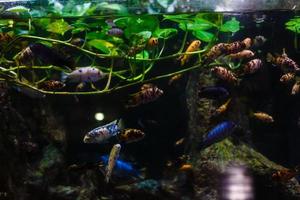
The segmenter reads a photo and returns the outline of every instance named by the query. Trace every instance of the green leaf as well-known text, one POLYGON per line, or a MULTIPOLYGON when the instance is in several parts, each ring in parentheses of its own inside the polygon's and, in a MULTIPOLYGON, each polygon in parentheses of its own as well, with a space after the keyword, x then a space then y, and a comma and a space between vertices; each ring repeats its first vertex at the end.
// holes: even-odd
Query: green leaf
POLYGON ((12 7, 5 10, 7 12, 13 12, 18 13, 27 12, 28 13, 30 9, 23 6, 14 6, 16 7, 12 7))
POLYGON ((225 32, 230 32, 234 33, 240 30, 240 22, 235 19, 237 18, 232 17, 232 19, 231 20, 226 22, 221 26, 220 31, 225 32))
POLYGON ((122 18, 118 18, 112 21, 116 24, 117 27, 121 28, 125 28, 127 26, 130 19, 130 17, 120 17, 122 18))
POLYGON ((85 15, 89 8, 90 8, 91 4, 90 2, 88 3, 84 3, 80 5, 76 5, 72 11, 72 15, 75 16, 81 16, 85 15))
POLYGON ((214 34, 211 33, 206 31, 200 30, 196 30, 198 31, 193 31, 193 34, 194 36, 202 41, 206 42, 210 42, 214 37, 214 34))
POLYGON ((168 39, 177 34, 178 30, 177 32, 177 29, 171 28, 167 28, 165 29, 159 29, 155 30, 154 34, 152 34, 156 37, 161 38, 168 39))
POLYGON ((47 26, 47 31, 54 33, 55 33, 59 34, 64 35, 64 33, 72 28, 69 24, 62 19, 60 20, 56 20, 56 21, 52 23, 47 26))
POLYGON ((113 44, 104 40, 99 39, 96 39, 89 41, 88 44, 93 47, 100 50, 101 51, 106 54, 108 54, 112 51, 111 50, 114 46, 113 44))
POLYGON ((138 33, 134 36, 136 36, 140 38, 145 41, 149 39, 151 37, 152 33, 153 32, 147 31, 143 31, 138 33))
POLYGON ((96 10, 99 9, 99 10, 103 10, 109 12, 116 12, 120 14, 126 14, 128 13, 127 8, 120 4, 111 3, 103 2, 98 4, 96 10))
POLYGON ((198 19, 202 19, 208 21, 214 25, 215 26, 220 26, 223 18, 223 15, 219 13, 200 13, 198 14, 197 14, 195 18, 196 20, 198 19))
POLYGON ((49 18, 41 18, 39 19, 34 19, 32 23, 36 26, 42 28, 42 29, 46 29, 49 24, 51 23, 51 19, 49 18))
POLYGON ((162 20, 168 20, 173 21, 179 23, 183 21, 190 20, 191 18, 190 19, 191 15, 189 14, 179 14, 177 15, 163 15, 164 19, 162 20))
POLYGON ((103 38, 104 38, 106 34, 102 33, 104 32, 100 32, 96 31, 98 32, 89 32, 86 37, 88 40, 96 39, 103 38))
POLYGON ((125 30, 124 31, 125 37, 128 39, 130 39, 133 34, 139 33, 143 31, 147 31, 154 32, 159 26, 159 22, 156 16, 151 16, 147 15, 149 16, 138 16, 130 17, 128 20, 128 22, 125 30))
POLYGON ((136 54, 136 58, 142 59, 145 58, 143 59, 148 59, 149 58, 149 54, 148 51, 144 50, 140 52, 141 53, 136 54))

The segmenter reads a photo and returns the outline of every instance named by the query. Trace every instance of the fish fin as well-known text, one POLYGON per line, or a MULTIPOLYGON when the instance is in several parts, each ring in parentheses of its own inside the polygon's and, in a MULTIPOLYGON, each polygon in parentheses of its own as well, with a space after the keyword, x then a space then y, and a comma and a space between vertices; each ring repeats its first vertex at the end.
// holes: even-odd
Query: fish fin
POLYGON ((267 62, 271 62, 275 59, 274 58, 271 53, 268 53, 267 56, 267 60, 266 58, 267 62))
POLYGON ((121 131, 125 129, 125 124, 123 119, 121 118, 117 120, 116 119, 116 123, 121 131))
POLYGON ((67 83, 69 81, 68 76, 68 74, 64 72, 61 72, 61 80, 63 83, 67 83))

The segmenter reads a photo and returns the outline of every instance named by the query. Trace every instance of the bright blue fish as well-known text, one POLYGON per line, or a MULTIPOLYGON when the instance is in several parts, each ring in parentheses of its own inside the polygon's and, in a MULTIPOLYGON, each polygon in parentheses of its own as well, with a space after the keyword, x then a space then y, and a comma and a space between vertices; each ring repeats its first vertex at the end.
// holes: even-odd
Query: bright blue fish
MULTIPOLYGON (((124 161, 118 158, 115 164, 115 171, 117 172, 131 176, 131 175, 134 176, 139 177, 140 175, 139 171, 135 169, 134 168, 131 163, 124 161)), ((103 155, 105 156, 101 156, 101 159, 105 166, 106 165, 108 164, 109 156, 107 155, 103 155)))
POLYGON ((207 135, 202 142, 199 147, 201 149, 209 146, 217 142, 222 140, 230 135, 236 126, 236 125, 234 122, 230 121, 224 121, 215 126, 207 135))

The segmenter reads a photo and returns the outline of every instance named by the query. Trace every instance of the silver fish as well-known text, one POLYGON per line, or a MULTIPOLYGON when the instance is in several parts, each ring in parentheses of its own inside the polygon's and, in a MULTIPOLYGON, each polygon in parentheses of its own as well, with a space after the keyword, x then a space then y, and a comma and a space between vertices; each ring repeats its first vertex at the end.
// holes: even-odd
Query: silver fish
POLYGON ((107 141, 109 139, 115 136, 120 133, 123 128, 123 123, 121 119, 120 120, 116 120, 110 123, 96 128, 88 132, 84 137, 83 142, 86 143, 103 143, 107 141))
POLYGON ((95 82, 106 77, 107 74, 98 69, 94 67, 84 67, 77 69, 73 71, 69 74, 67 75, 66 80, 68 82, 78 83, 83 82, 95 82))
POLYGON ((110 153, 108 162, 105 173, 105 181, 108 183, 110 179, 113 169, 119 156, 119 154, 121 149, 121 145, 119 144, 115 144, 112 148, 110 153))

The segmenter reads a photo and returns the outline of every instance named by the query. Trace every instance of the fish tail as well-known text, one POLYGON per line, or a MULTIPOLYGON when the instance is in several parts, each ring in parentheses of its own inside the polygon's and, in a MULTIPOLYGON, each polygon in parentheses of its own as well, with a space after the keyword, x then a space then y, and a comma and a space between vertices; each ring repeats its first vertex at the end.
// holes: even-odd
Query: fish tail
POLYGON ((271 53, 268 53, 267 56, 267 60, 266 58, 267 62, 271 62, 275 59, 274 58, 271 53))
POLYGON ((64 72, 61 72, 61 81, 64 83, 68 82, 68 74, 64 72))
POLYGON ((117 124, 120 131, 124 130, 125 128, 125 124, 123 119, 121 118, 117 120, 116 123, 117 124))

